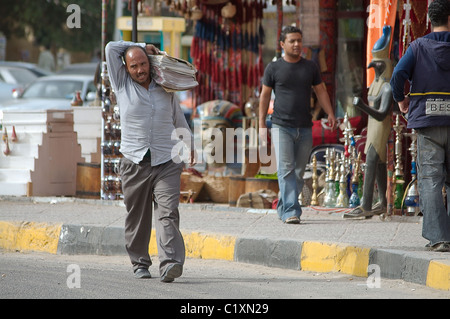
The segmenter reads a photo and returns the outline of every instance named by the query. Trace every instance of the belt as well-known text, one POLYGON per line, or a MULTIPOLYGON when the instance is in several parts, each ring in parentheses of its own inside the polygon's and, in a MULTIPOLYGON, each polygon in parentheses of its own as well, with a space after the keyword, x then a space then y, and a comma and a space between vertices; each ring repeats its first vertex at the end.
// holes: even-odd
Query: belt
POLYGON ((423 93, 417 92, 419 93, 409 93, 410 96, 416 96, 433 95, 450 95, 450 92, 427 92, 423 93))

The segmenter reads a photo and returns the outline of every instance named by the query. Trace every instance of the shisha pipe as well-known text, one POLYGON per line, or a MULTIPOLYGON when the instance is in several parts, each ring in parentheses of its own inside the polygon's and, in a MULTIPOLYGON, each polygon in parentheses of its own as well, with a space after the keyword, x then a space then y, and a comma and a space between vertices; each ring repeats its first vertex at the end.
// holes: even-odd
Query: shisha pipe
POLYGON ((317 206, 318 204, 318 197, 317 193, 318 185, 317 166, 317 160, 315 155, 314 154, 312 161, 312 166, 313 170, 312 177, 312 187, 313 191, 311 199, 311 206, 317 206))
POLYGON ((342 160, 340 166, 340 170, 339 189, 339 193, 336 199, 336 207, 346 208, 349 207, 349 198, 347 192, 347 179, 345 165, 345 158, 342 158, 342 160))
POLYGON ((344 161, 345 165, 346 189, 348 197, 350 197, 352 192, 351 187, 351 181, 352 177, 351 175, 356 159, 356 142, 354 136, 354 129, 351 124, 348 118, 348 114, 346 112, 343 123, 344 125, 344 153, 345 157, 344 161))
POLYGON ((325 156, 327 164, 326 183, 326 187, 324 201, 324 206, 329 207, 335 207, 336 203, 335 188, 335 180, 334 182, 335 174, 335 156, 334 149, 332 148, 327 148, 327 151, 325 156))
POLYGON ((393 125, 393 128, 396 133, 395 146, 395 156, 396 160, 395 167, 395 187, 394 206, 396 209, 400 209, 402 205, 402 200, 404 192, 403 185, 404 184, 403 167, 401 162, 402 160, 402 142, 401 137, 402 137, 401 133, 404 127, 400 122, 399 118, 401 117, 397 113, 395 125, 393 125))
POLYGON ((357 158, 355 162, 355 167, 353 172, 353 176, 351 181, 351 185, 352 193, 349 199, 349 207, 352 208, 358 207, 360 204, 360 198, 358 193, 359 179, 359 174, 361 162, 361 153, 359 153, 357 158))
POLYGON ((419 210, 419 195, 417 185, 417 170, 416 166, 417 146, 417 135, 414 129, 412 129, 411 133, 404 133, 403 135, 411 138, 411 144, 409 150, 411 154, 411 179, 410 183, 406 186, 405 192, 402 203, 402 216, 403 214, 403 209, 405 205, 407 208, 407 215, 413 216, 418 214, 419 210))

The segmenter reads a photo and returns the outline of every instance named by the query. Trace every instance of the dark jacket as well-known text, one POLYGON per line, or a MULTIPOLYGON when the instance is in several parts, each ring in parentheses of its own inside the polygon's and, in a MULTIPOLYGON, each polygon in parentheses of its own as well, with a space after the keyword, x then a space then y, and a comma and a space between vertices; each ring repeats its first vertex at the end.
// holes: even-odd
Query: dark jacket
POLYGON ((450 32, 435 32, 412 42, 405 55, 399 62, 394 70, 391 81, 391 85, 393 90, 394 100, 399 101, 403 100, 404 96, 404 84, 407 79, 411 81, 410 98, 410 102, 408 116, 408 128, 420 128, 436 126, 450 126, 450 32))

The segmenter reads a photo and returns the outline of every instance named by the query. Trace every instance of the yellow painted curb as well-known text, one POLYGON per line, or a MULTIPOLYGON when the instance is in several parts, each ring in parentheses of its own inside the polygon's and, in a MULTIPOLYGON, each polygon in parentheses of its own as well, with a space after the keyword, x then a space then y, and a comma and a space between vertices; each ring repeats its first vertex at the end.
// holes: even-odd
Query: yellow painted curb
POLYGON ((61 229, 61 224, 50 225, 45 223, 27 222, 0 222, 0 248, 8 250, 25 250, 45 252, 56 254, 58 245, 59 237, 61 229))
POLYGON ((232 236, 214 235, 206 235, 196 232, 187 234, 183 234, 186 250, 186 257, 209 259, 217 259, 233 261, 234 259, 234 254, 236 238, 232 236))
MULTIPOLYGON (((183 237, 185 245, 186 257, 206 259, 216 259, 234 261, 234 254, 236 238, 232 236, 212 235, 211 234, 207 235, 196 232, 192 233, 184 233, 183 237)), ((152 231, 149 248, 149 255, 158 255, 155 231, 152 231)))
POLYGON ((438 261, 432 260, 429 265, 428 269, 427 274, 426 286, 437 289, 446 290, 450 290, 450 261, 442 260, 438 261))
POLYGON ((365 248, 336 244, 331 244, 316 242, 304 242, 302 248, 300 264, 301 264, 301 269, 306 271, 329 272, 340 272, 357 276, 367 277, 367 270, 369 263, 369 256, 370 248, 365 248))
POLYGON ((156 230, 154 229, 152 229, 151 236, 149 244, 149 254, 152 255, 157 255, 158 251, 157 249, 156 236, 156 230))

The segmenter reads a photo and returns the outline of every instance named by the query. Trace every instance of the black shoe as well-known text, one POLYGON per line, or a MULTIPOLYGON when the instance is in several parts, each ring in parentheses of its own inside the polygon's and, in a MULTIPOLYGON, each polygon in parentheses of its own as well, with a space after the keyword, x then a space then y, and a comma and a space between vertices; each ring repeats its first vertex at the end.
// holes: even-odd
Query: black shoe
POLYGON ((387 208, 386 206, 382 206, 380 202, 377 202, 372 208, 371 213, 372 211, 373 215, 379 215, 386 214, 387 212, 387 208))
POLYGON ((138 279, 144 279, 151 278, 151 275, 147 268, 139 268, 134 271, 134 277, 138 279))
POLYGON ((450 252, 450 243, 442 242, 431 246, 429 243, 427 246, 430 251, 439 252, 450 252))
POLYGON ((363 217, 368 218, 373 216, 374 214, 374 212, 372 211, 368 211, 364 210, 360 205, 349 212, 344 214, 343 213, 343 218, 361 218, 363 217))
POLYGON ((300 224, 300 219, 298 217, 294 216, 287 218, 284 223, 289 224, 300 224))
POLYGON ((177 278, 181 276, 183 270, 183 266, 180 264, 172 264, 167 267, 165 272, 161 277, 161 281, 164 282, 173 282, 175 278, 177 278))

